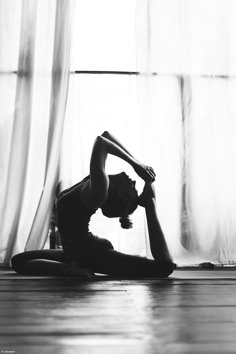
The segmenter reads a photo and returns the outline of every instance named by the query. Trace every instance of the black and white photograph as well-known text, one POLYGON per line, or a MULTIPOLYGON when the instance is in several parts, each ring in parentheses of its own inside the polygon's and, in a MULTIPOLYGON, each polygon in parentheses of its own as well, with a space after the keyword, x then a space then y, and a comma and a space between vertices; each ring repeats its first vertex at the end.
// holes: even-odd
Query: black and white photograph
POLYGON ((236 354, 236 0, 0 0, 0 354, 236 354))

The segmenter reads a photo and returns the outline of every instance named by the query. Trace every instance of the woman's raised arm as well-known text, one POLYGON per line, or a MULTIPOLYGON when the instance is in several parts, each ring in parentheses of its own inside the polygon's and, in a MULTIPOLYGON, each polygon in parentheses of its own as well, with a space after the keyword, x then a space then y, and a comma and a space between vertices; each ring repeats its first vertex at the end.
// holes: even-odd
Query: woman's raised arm
POLYGON ((105 137, 106 138, 114 143, 121 148, 129 155, 132 157, 133 157, 131 153, 125 148, 123 144, 120 144, 122 143, 118 141, 117 138, 114 137, 110 132, 106 131, 104 131, 101 136, 105 137))
MULTIPOLYGON (((156 176, 154 171, 152 167, 148 166, 145 165, 136 160, 134 161, 136 162, 133 166, 133 167, 135 171, 139 176, 141 178, 145 181, 153 182, 154 181, 156 176)), ((133 158, 133 156, 117 139, 107 131, 104 131, 102 135, 104 137, 111 141, 124 150, 127 154, 133 158)))
POLYGON ((97 137, 94 143, 91 156, 90 163, 90 182, 84 188, 81 193, 83 201, 90 207, 95 208, 101 207, 107 198, 109 185, 109 180, 108 176, 106 172, 106 161, 108 154, 110 154, 122 159, 132 166, 138 175, 145 181, 153 181, 155 178, 155 174, 152 168, 145 165, 141 163, 137 160, 113 137, 107 132, 104 132, 102 135, 97 137))

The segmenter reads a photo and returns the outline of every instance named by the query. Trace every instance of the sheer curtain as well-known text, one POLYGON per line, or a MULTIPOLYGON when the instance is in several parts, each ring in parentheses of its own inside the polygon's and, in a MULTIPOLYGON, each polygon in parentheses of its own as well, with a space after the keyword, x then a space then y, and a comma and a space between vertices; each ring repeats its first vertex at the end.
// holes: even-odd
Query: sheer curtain
MULTIPOLYGON (((0 263, 8 264, 12 255, 25 249, 42 248, 45 243, 55 187, 59 179, 64 187, 68 187, 89 173, 89 161, 93 140, 104 130, 111 130, 138 159, 153 166, 157 172, 156 188, 157 192, 157 211, 171 251, 177 263, 182 264, 206 261, 230 263, 236 260, 236 230, 235 211, 236 171, 234 167, 236 115, 235 95, 236 91, 236 32, 234 0, 113 0, 75 0, 75 6, 71 0, 0 0, 0 74, 1 106, 0 129, 0 263), (140 71, 142 75, 101 75, 75 72, 84 70, 95 70, 140 71), (70 52, 70 40, 72 36, 72 46, 70 52), (72 12, 76 20, 72 22, 72 12)), ((144 212, 141 208, 133 216, 134 227, 132 231, 121 230, 118 222, 105 218, 98 212, 92 220, 90 229, 99 235, 108 237, 119 251, 150 256, 144 212)), ((118 159, 108 158, 108 173, 115 173, 123 170, 136 179, 135 174, 129 166, 118 159)), ((143 185, 138 178, 137 186, 140 193, 143 185)))
MULTIPOLYGON (((71 75, 62 147, 60 178, 64 187, 70 186, 89 173, 89 161, 93 140, 104 130, 111 130, 138 159, 153 166, 157 172, 156 188, 157 192, 157 212, 169 246, 176 262, 180 264, 193 264, 205 261, 230 263, 236 260, 236 244, 235 240, 236 224, 234 216, 235 209, 236 170, 233 163, 236 147, 234 136, 236 121, 235 112, 236 33, 234 0, 173 0, 123 0, 115 1, 77 0, 72 40, 71 75), (85 70, 141 71, 141 75, 111 75, 75 72, 85 70)), ((144 213, 140 210, 133 214, 134 227, 132 231, 121 230, 115 221, 106 219, 98 212, 92 220, 91 225, 92 231, 111 240, 117 249, 126 252, 150 256, 144 213)), ((138 181, 138 190, 142 191, 142 183, 128 166, 112 156, 108 161, 108 173, 114 173, 124 170, 138 181)))
POLYGON ((177 262, 188 263, 197 263, 203 261, 210 261, 218 263, 236 263, 236 170, 235 166, 236 142, 235 136, 236 126, 236 45, 235 0, 205 0, 194 1, 184 0, 168 1, 160 0, 140 0, 137 4, 137 57, 138 68, 142 73, 139 78, 139 92, 140 112, 147 125, 151 161, 155 161, 155 166, 158 172, 158 194, 160 219, 172 252, 177 262))
MULTIPOLYGON (((135 156, 145 160, 145 152, 143 151, 140 127, 136 122, 137 113, 136 78, 125 77, 118 75, 83 75, 71 74, 70 84, 63 138, 62 150, 60 168, 60 179, 62 188, 66 188, 76 183, 89 174, 89 165, 92 148, 95 138, 105 130, 112 132, 135 156)), ((127 230, 121 229, 118 219, 111 219, 104 217, 99 209, 90 221, 90 230, 99 236, 108 238, 113 244, 115 248, 121 251, 130 253, 146 255, 145 222, 144 213, 142 209, 136 211, 132 217, 134 226, 132 230, 127 230)), ((144 184, 137 177, 132 168, 125 162, 115 157, 109 156, 107 162, 107 172, 111 174, 123 171, 129 174, 132 178, 137 180, 137 185, 140 192, 144 184)))
MULTIPOLYGON (((75 3, 74 17, 75 19, 72 33, 71 68, 71 73, 65 123, 63 135, 63 141, 60 168, 60 179, 64 188, 76 183, 82 178, 89 174, 90 155, 95 138, 105 130, 109 131, 121 141, 137 158, 151 164, 148 154, 143 143, 142 125, 138 123, 137 100, 137 79, 135 75, 111 74, 104 74, 94 73, 94 71, 136 71, 135 34, 135 16, 136 0, 88 0, 84 1, 78 0, 75 3)), ((147 255, 147 245, 145 237, 145 220, 144 213, 141 209, 136 211, 132 217, 134 225, 132 230, 121 229, 117 219, 113 220, 106 218, 98 211, 91 219, 90 228, 95 234, 110 239, 116 249, 124 252, 147 255)), ((138 180, 132 168, 117 158, 109 156, 107 163, 107 173, 117 173, 125 170, 133 179, 137 179, 137 185, 140 192, 143 186, 142 181, 138 180)))
POLYGON ((53 192, 58 179, 58 167, 61 139, 67 95, 67 89, 69 76, 70 40, 70 30, 73 1, 63 0, 43 1, 19 0, 0 0, 0 87, 1 93, 0 144, 1 148, 0 161, 0 216, 1 220, 0 231, 0 263, 9 264, 11 256, 26 249, 42 248, 45 244, 53 197, 53 192))

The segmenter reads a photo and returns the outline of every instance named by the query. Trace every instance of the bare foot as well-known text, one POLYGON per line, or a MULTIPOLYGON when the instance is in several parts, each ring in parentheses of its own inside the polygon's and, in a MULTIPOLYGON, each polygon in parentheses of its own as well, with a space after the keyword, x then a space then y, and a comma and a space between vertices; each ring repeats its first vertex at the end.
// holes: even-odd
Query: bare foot
POLYGON ((74 262, 71 262, 65 272, 65 275, 75 277, 79 277, 83 279, 91 279, 96 276, 94 274, 90 269, 80 266, 76 261, 72 261, 74 262))

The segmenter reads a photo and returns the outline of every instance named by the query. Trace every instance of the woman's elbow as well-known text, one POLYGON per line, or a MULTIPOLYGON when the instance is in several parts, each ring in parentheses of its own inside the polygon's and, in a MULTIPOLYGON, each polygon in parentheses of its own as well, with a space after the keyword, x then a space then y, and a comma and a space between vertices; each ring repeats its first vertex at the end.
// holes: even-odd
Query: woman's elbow
POLYGON ((110 137, 110 133, 106 130, 101 134, 102 137, 109 138, 110 137))

